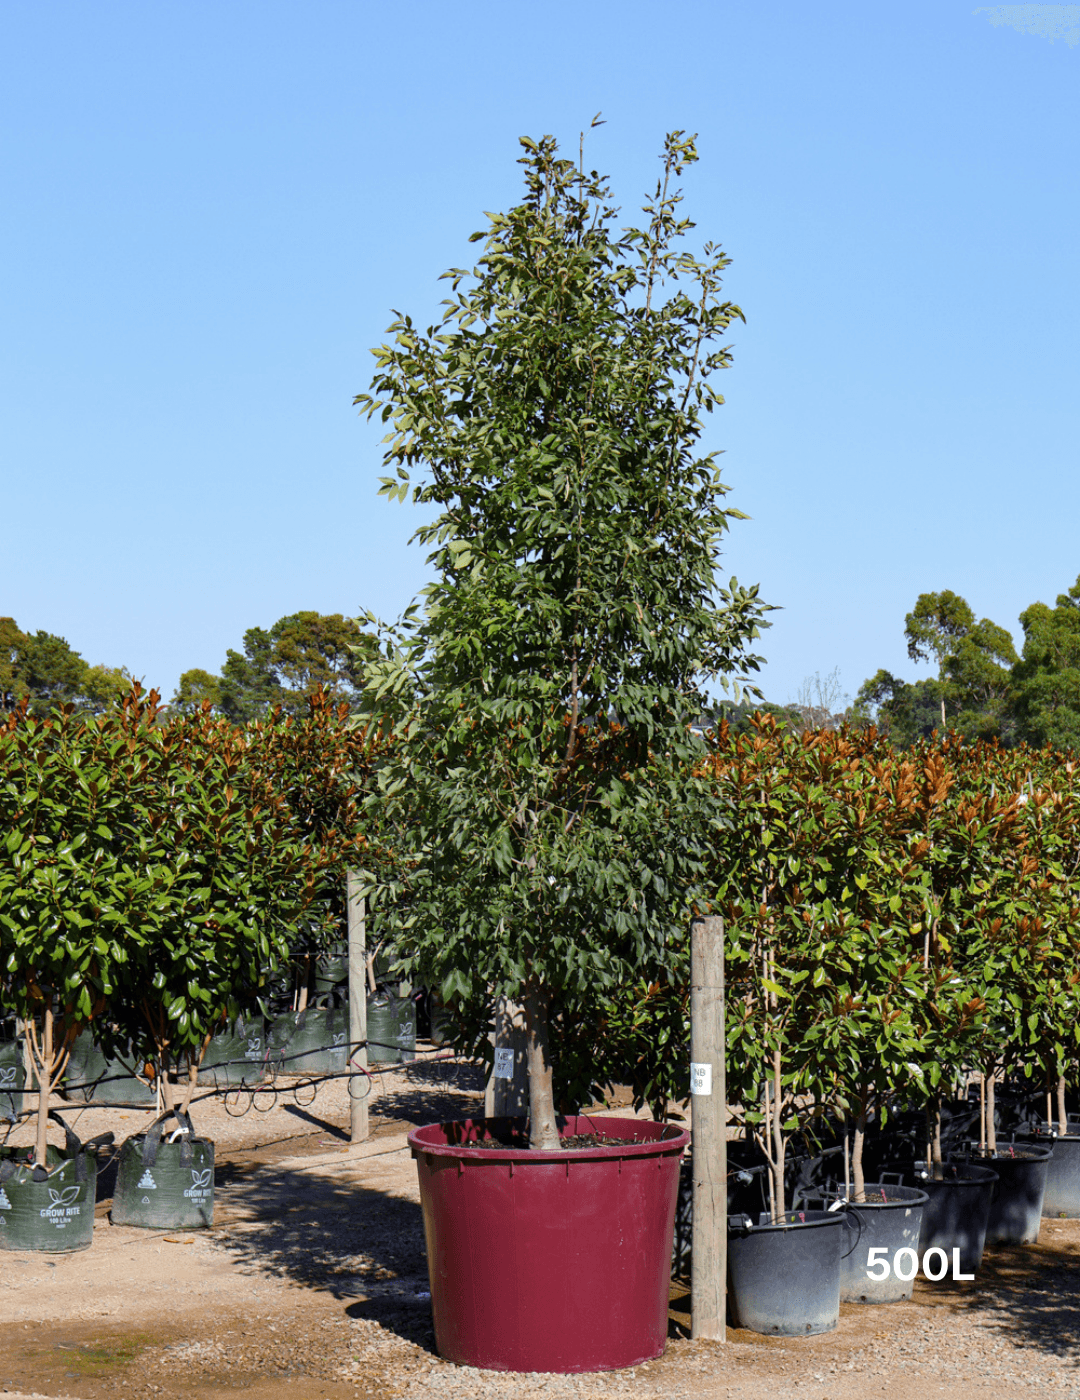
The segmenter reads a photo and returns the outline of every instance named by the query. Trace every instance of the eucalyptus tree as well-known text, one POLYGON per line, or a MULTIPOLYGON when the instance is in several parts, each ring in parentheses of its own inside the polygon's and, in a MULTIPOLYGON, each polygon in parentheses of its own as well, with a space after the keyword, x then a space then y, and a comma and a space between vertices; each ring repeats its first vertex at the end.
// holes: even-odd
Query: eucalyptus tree
POLYGON ((606 179, 560 156, 554 138, 522 139, 525 197, 471 238, 484 246, 475 269, 451 269, 442 322, 423 331, 399 313, 376 355, 374 383, 355 402, 388 424, 383 494, 437 508, 435 518, 416 532, 438 576, 369 671, 372 707, 394 717, 400 740, 382 778, 406 839, 403 880, 382 908, 404 964, 474 1015, 502 995, 525 1006, 532 1146, 557 1147, 550 1034, 554 1010, 661 971, 670 959, 681 902, 700 869, 699 789, 690 774, 699 750, 689 728, 704 706, 703 681, 759 665, 748 649, 765 614, 756 589, 716 579, 722 538, 733 517, 713 454, 702 448, 703 416, 723 402, 711 380, 731 359, 722 339, 742 311, 720 295, 726 256, 714 243, 690 252, 676 181, 698 157, 693 139, 675 131, 665 139, 661 173, 642 227, 619 228, 606 179))

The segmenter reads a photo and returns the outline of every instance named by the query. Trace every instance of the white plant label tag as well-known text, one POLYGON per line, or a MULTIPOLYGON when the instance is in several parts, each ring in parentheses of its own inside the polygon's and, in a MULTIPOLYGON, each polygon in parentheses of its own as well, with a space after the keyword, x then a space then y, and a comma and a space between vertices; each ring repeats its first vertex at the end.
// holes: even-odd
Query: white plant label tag
POLYGON ((712 1063, 695 1063, 691 1062, 691 1094, 697 1096, 712 1096, 712 1063))
POLYGON ((514 1050, 510 1048, 500 1048, 495 1048, 494 1057, 494 1078, 512 1080, 514 1069, 514 1050))

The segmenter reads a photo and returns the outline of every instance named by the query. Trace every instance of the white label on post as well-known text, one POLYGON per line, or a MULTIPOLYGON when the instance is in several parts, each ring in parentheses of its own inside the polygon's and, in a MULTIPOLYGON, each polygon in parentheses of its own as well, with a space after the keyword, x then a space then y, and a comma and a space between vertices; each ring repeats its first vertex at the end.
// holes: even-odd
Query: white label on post
POLYGON ((494 1057, 494 1078, 512 1080, 514 1071, 514 1050, 510 1048, 500 1048, 495 1048, 494 1057))
POLYGON ((695 1063, 691 1062, 691 1095, 711 1096, 712 1063, 695 1063))

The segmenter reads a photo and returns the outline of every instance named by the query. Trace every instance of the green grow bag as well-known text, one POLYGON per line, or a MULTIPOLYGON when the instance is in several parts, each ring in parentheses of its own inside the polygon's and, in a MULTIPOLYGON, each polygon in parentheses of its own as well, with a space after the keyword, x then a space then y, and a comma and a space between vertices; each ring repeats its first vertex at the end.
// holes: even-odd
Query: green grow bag
POLYGON ((213 1223, 214 1191, 214 1143, 195 1134, 189 1115, 172 1110, 160 1116, 144 1133, 132 1136, 122 1145, 111 1215, 113 1224, 176 1230, 207 1228, 213 1223), (164 1123, 170 1118, 176 1119, 177 1129, 163 1141, 164 1123))
POLYGON ((100 1105, 127 1107, 151 1107, 157 1104, 156 1090, 136 1076, 134 1056, 108 1060, 93 1039, 90 1031, 84 1031, 74 1041, 67 1067, 63 1089, 65 1097, 81 1099, 100 1105))
POLYGON ((232 1025, 226 1026, 221 1033, 212 1038, 201 1063, 198 1078, 200 1084, 211 1083, 216 1086, 258 1082, 263 1076, 263 1068, 268 1055, 266 1025, 261 1017, 241 1017, 232 1025))
POLYGON ((12 1118, 22 1112, 24 1105, 25 1068, 22 1043, 18 1041, 12 1042, 0 1042, 0 1118, 12 1118))
POLYGON ((329 993, 348 981, 348 960, 347 953, 338 950, 334 950, 319 957, 316 963, 315 978, 315 991, 317 995, 329 993))
POLYGON ((65 1146, 62 1150, 48 1144, 46 1168, 33 1166, 33 1148, 0 1146, 0 1249, 54 1253, 76 1252, 88 1248, 92 1242, 96 1196, 97 1161, 90 1147, 112 1140, 112 1134, 107 1134, 85 1147, 57 1113, 50 1111, 49 1115, 65 1132, 65 1146))
POLYGON ((411 998, 394 997, 385 992, 379 992, 367 998, 368 1063, 397 1063, 415 1060, 415 1007, 411 998))
POLYGON ((439 996, 433 992, 429 996, 430 1042, 438 1049, 453 1042, 455 1018, 451 1010, 446 1007, 439 996))
POLYGON ((287 1013, 274 1019, 267 1034, 269 1056, 276 1071, 285 1075, 342 1073, 346 1069, 348 1057, 348 1009, 314 1006, 301 1012, 287 1013))

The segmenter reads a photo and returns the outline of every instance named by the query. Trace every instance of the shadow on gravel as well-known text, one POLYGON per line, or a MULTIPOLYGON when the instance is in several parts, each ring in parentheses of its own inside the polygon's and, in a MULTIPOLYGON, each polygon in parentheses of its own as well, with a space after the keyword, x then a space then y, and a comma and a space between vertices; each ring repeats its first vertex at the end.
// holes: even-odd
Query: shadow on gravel
POLYGON ((475 1100, 458 1092, 441 1092, 436 1088, 418 1088, 414 1090, 402 1091, 369 1100, 369 1111, 380 1122, 397 1122, 417 1126, 472 1117, 483 1114, 484 1102, 482 1093, 475 1100))
POLYGON ((964 1291, 963 1305, 970 1314, 998 1314, 984 1318, 1004 1339, 1070 1360, 1080 1369, 1080 1249, 1075 1246, 1049 1244, 987 1247, 974 1289, 970 1284, 964 1291))
POLYGON ((424 1344, 431 1331, 427 1276, 422 1215, 418 1204, 348 1181, 255 1164, 224 1162, 217 1172, 220 1229, 215 1228, 216 1242, 228 1249, 242 1272, 246 1268, 329 1293, 340 1301, 355 1300, 347 1309, 351 1316, 372 1318, 408 1340, 424 1344))
POLYGON ((400 1069, 408 1081, 408 1087, 395 1087, 391 1093, 383 1091, 379 1076, 372 1077, 373 1089, 368 1102, 370 1114, 382 1121, 396 1121, 416 1126, 483 1115, 486 1073, 482 1066, 466 1062, 429 1060, 414 1062, 400 1069))
POLYGON ((370 1299, 350 1304, 345 1310, 348 1317, 374 1321, 386 1330, 432 1353, 437 1356, 430 1302, 426 1300, 388 1297, 370 1299))

